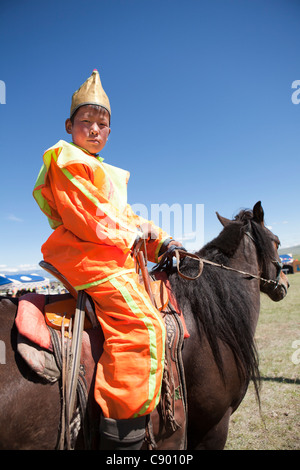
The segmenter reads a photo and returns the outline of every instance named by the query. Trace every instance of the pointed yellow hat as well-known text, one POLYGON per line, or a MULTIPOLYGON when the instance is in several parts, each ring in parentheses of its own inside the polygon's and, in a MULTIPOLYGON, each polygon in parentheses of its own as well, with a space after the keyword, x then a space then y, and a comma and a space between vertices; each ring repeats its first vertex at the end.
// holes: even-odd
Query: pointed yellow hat
POLYGON ((84 82, 78 90, 73 93, 71 107, 70 118, 80 106, 91 104, 95 105, 99 105, 105 108, 111 116, 111 110, 109 100, 102 86, 98 70, 94 69, 90 77, 84 82))

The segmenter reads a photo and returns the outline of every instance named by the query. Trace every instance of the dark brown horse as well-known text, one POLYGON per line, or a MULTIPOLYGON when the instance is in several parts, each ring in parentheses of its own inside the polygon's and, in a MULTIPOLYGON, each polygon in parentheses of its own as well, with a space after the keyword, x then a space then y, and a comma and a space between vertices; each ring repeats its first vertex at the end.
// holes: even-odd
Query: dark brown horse
MULTIPOLYGON (((184 343, 183 356, 188 398, 188 449, 223 449, 226 441, 230 416, 237 408, 245 395, 249 382, 253 380, 258 393, 259 385, 258 359, 253 337, 258 319, 260 304, 260 292, 265 292, 273 301, 279 301, 287 294, 288 280, 281 271, 277 249, 280 241, 264 226, 262 205, 258 202, 253 209, 240 212, 233 221, 218 216, 224 228, 218 237, 209 243, 197 253, 200 257, 216 264, 204 264, 203 274, 194 281, 182 279, 175 270, 170 273, 170 281, 177 300, 183 312, 190 336, 184 343), (229 270, 224 267, 234 268, 229 270)), ((60 418, 60 394, 58 382, 52 385, 42 382, 26 365, 16 351, 16 330, 14 324, 16 307, 12 301, 5 299, 0 302, 0 339, 6 346, 6 364, 0 364, 0 449, 54 449, 57 443, 60 418)), ((181 262, 180 269, 183 274, 193 276, 198 270, 197 261, 187 257, 181 262)))

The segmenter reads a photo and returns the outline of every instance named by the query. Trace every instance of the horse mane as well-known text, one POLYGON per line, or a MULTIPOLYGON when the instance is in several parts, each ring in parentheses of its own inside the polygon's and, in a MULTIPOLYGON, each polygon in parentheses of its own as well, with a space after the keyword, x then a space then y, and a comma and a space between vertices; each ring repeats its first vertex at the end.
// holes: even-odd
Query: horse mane
MULTIPOLYGON (((208 340, 221 375, 224 380, 223 365, 219 345, 219 341, 226 343, 234 354, 240 378, 245 380, 247 385, 251 379, 254 384, 259 403, 259 392, 260 380, 258 356, 253 335, 253 327, 251 323, 251 314, 252 300, 249 292, 240 285, 240 274, 224 270, 205 264, 202 274, 198 279, 190 281, 181 278, 175 273, 169 278, 179 304, 184 312, 184 308, 189 304, 194 316, 200 336, 205 335, 208 340)), ((221 264, 228 265, 246 231, 251 230, 257 246, 259 254, 264 260, 270 254, 271 246, 263 232, 263 227, 253 219, 253 214, 251 210, 243 210, 236 216, 234 220, 227 224, 219 235, 196 253, 201 257, 221 264)), ((182 273, 191 276, 195 276, 198 268, 198 262, 190 258, 184 258, 180 268, 182 273)))

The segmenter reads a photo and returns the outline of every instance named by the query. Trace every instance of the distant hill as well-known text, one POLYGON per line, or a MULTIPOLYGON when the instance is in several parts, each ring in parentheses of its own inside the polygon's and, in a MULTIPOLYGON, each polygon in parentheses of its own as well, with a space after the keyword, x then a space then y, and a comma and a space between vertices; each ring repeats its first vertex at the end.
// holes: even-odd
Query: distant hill
POLYGON ((284 248, 280 248, 278 251, 280 255, 283 254, 292 254, 293 256, 298 255, 300 258, 300 245, 296 245, 296 246, 284 248))

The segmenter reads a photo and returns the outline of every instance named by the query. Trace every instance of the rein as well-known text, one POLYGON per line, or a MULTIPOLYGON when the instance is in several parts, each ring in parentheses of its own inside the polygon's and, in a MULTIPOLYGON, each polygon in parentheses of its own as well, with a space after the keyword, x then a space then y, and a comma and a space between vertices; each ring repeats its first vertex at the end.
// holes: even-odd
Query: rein
POLYGON ((153 271, 160 270, 164 265, 168 270, 172 265, 172 259, 175 255, 177 262, 177 271, 180 276, 184 279, 189 280, 194 280, 201 276, 203 270, 204 264, 208 264, 223 269, 230 271, 236 272, 243 275, 253 278, 257 279, 265 283, 274 284, 276 289, 279 283, 280 275, 282 268, 282 263, 276 260, 272 261, 277 266, 278 270, 276 280, 268 279, 268 280, 254 274, 236 269, 228 266, 210 261, 200 257, 196 254, 187 252, 185 249, 176 247, 177 246, 171 246, 169 250, 160 257, 158 264, 154 267, 153 271), (180 270, 180 261, 181 257, 187 257, 192 258, 198 260, 199 264, 199 270, 196 276, 192 277, 184 275, 180 270))

